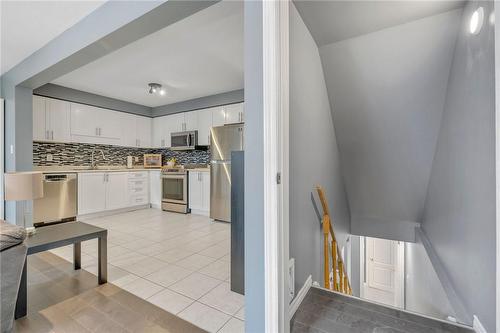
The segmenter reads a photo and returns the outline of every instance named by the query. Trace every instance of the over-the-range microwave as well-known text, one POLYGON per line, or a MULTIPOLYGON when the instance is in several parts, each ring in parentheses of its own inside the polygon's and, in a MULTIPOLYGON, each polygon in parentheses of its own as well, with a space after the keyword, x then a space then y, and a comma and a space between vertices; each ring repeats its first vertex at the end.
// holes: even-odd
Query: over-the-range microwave
POLYGON ((172 133, 171 136, 171 150, 195 150, 198 143, 198 130, 188 131, 172 133))

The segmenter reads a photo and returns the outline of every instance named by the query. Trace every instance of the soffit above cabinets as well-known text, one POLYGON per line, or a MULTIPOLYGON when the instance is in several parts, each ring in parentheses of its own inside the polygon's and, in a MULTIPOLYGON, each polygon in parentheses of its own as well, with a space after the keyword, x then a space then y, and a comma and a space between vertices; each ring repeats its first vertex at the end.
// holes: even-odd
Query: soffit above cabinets
POLYGON ((319 47, 394 26, 406 23, 429 16, 435 15, 465 6, 465 1, 452 0, 446 1, 327 1, 295 0, 294 3, 301 16, 319 47))
POLYGON ((0 1, 0 6, 1 56, 0 75, 6 72, 59 35, 74 25, 86 16, 103 4, 105 1, 101 0, 97 1, 92 0, 90 1, 0 1))
POLYGON ((154 107, 235 90, 243 89, 243 3, 239 1, 223 1, 135 42, 57 79, 51 83, 79 90, 146 106, 154 107), (148 82, 159 82, 166 90, 165 96, 147 94, 147 86, 148 82))

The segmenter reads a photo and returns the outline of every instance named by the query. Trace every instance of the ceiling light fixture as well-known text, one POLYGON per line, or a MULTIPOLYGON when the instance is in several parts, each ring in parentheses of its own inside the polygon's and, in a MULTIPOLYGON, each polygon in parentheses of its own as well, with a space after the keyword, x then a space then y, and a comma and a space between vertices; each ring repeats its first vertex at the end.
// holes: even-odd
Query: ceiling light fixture
POLYGON ((484 11, 483 7, 478 7, 473 13, 470 19, 469 26, 469 32, 474 35, 478 35, 481 30, 483 24, 484 16, 484 11))
POLYGON ((149 95, 150 94, 154 94, 165 95, 166 93, 165 89, 163 89, 161 84, 155 83, 148 83, 149 90, 148 88, 149 95))

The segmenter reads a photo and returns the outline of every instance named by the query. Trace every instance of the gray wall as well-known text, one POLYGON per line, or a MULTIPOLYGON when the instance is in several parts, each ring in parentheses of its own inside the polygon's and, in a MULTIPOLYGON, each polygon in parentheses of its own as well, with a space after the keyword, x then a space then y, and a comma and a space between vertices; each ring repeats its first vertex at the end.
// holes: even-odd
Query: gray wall
POLYGON ((152 108, 151 111, 151 116, 156 117, 180 112, 189 111, 206 108, 242 102, 244 101, 244 91, 245 90, 241 89, 214 95, 202 97, 186 101, 171 104, 152 108))
POLYGON ((151 117, 152 115, 152 108, 145 106, 107 97, 57 85, 48 83, 32 91, 34 94, 83 104, 134 114, 151 117))
POLYGON ((493 2, 480 2, 485 9, 485 23, 480 34, 475 36, 466 33, 471 12, 478 6, 475 1, 466 6, 456 47, 448 85, 446 101, 439 138, 431 175, 422 226, 448 274, 454 287, 471 315, 476 314, 489 333, 495 331, 495 277, 496 273, 495 220, 495 131, 494 30, 487 20, 493 8, 493 2))
POLYGON ((414 228, 421 220, 429 177, 443 109, 449 72, 461 14, 461 10, 456 10, 320 47, 320 53, 332 110, 351 213, 351 230, 354 234, 408 241, 414 241, 414 228))
MULTIPOLYGON (((295 257, 295 290, 299 290, 309 275, 312 274, 313 281, 317 281, 323 284, 322 247, 322 228, 311 195, 317 196, 313 188, 318 185, 324 186, 332 215, 333 224, 339 243, 344 246, 349 230, 349 212, 340 165, 335 134, 321 62, 317 46, 293 4, 290 7, 290 103, 289 128, 290 146, 289 150, 290 186, 289 196, 290 204, 290 213, 289 241, 290 257, 295 257)), ((319 210, 322 215, 321 204, 316 201, 319 210)))
POLYGON ((447 316, 457 316, 452 307, 438 277, 428 256, 425 248, 417 236, 416 243, 405 243, 405 309, 413 312, 422 313, 426 315, 445 320, 447 316))
POLYGON ((244 164, 245 184, 244 214, 245 226, 245 332, 252 333, 265 332, 265 282, 264 229, 264 162, 263 149, 264 145, 263 110, 264 103, 263 96, 263 33, 262 29, 263 19, 262 14, 263 10, 261 1, 245 1, 244 8, 244 49, 245 55, 244 59, 245 105, 245 160, 244 164))

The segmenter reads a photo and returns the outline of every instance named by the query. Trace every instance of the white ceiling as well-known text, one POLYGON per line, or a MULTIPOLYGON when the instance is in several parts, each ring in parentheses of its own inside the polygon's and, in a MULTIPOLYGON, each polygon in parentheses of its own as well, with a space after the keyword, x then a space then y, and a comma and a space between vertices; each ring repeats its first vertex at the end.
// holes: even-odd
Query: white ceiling
POLYGON ((0 75, 6 72, 56 37, 79 21, 105 2, 106 1, 12 1, 0 0, 0 75))
POLYGON ((93 62, 59 78, 52 83, 92 93, 152 107, 168 104, 243 88, 243 4, 239 1, 225 1, 210 7, 155 33, 143 38, 93 62), (168 93, 164 96, 151 95, 146 92, 148 82, 156 82, 163 85, 168 93))
POLYGON ((336 42, 412 21, 458 8, 464 5, 465 1, 456 1, 452 0, 436 1, 335 1, 295 0, 294 3, 302 18, 310 31, 318 46, 322 46, 336 42))

